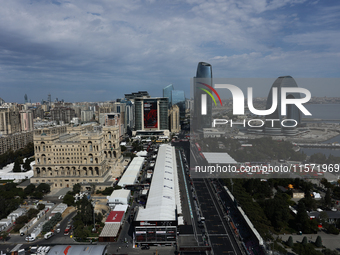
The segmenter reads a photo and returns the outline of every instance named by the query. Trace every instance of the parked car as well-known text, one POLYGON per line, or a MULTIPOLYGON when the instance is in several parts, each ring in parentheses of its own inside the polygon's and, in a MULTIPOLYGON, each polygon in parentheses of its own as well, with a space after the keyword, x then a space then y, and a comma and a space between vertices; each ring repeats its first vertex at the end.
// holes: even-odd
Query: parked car
POLYGON ((43 251, 45 254, 48 253, 49 249, 50 251, 50 246, 46 246, 43 251))
POLYGON ((148 246, 142 246, 141 249, 144 250, 149 250, 151 248, 148 246))

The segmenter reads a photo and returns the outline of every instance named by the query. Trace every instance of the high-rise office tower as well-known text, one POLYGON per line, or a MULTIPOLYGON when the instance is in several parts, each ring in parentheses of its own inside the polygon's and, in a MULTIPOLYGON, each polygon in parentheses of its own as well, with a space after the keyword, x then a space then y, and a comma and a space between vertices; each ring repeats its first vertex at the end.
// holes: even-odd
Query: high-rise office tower
POLYGON ((20 113, 20 117, 21 131, 32 131, 34 130, 33 119, 33 112, 30 110, 23 110, 18 113, 20 113))
POLYGON ((172 91, 174 90, 174 86, 171 84, 167 85, 167 86, 163 88, 163 97, 168 98, 169 102, 169 106, 170 108, 173 104, 172 103, 172 91))
POLYGON ((208 63, 203 62, 199 62, 198 64, 196 76, 193 80, 194 105, 192 114, 193 118, 193 123, 192 121, 191 129, 197 130, 203 130, 203 128, 207 128, 211 127, 212 121, 212 101, 211 97, 207 96, 205 91, 199 88, 206 87, 206 85, 212 86, 212 66, 208 63), (202 104, 205 104, 206 108, 206 112, 202 112, 202 104), (203 97, 203 102, 202 100, 203 97))

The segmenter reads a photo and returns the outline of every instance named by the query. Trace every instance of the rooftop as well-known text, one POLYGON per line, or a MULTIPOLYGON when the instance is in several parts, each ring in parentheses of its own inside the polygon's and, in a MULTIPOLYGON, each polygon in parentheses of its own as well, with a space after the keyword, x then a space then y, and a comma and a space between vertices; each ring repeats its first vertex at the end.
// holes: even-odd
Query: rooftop
POLYGON ((204 157, 205 157, 209 164, 237 164, 237 162, 227 153, 223 153, 207 152, 203 152, 204 157))
POLYGON ((172 221, 176 221, 176 210, 181 211, 180 197, 178 184, 177 167, 174 147, 167 145, 160 145, 158 155, 149 192, 147 203, 145 209, 140 207, 136 219, 138 221, 146 221, 150 220, 157 221, 164 221, 168 220, 172 221))
POLYGON ((117 223, 121 222, 123 217, 125 213, 125 211, 111 211, 105 222, 106 223, 117 223))

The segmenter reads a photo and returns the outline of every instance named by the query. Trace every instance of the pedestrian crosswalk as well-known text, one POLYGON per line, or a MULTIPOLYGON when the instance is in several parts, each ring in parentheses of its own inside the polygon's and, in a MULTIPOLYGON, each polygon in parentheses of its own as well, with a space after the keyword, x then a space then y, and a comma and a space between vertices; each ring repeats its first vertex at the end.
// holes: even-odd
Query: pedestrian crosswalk
POLYGON ((18 251, 23 244, 17 244, 10 252, 12 253, 13 252, 18 251))

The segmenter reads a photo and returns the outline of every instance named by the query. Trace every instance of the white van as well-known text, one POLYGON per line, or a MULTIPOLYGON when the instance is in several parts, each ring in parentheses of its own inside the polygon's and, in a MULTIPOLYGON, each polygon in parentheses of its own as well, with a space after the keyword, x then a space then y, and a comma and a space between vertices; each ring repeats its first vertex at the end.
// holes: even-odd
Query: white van
POLYGON ((52 238, 51 237, 55 234, 53 232, 49 232, 45 234, 44 237, 46 239, 52 238))

